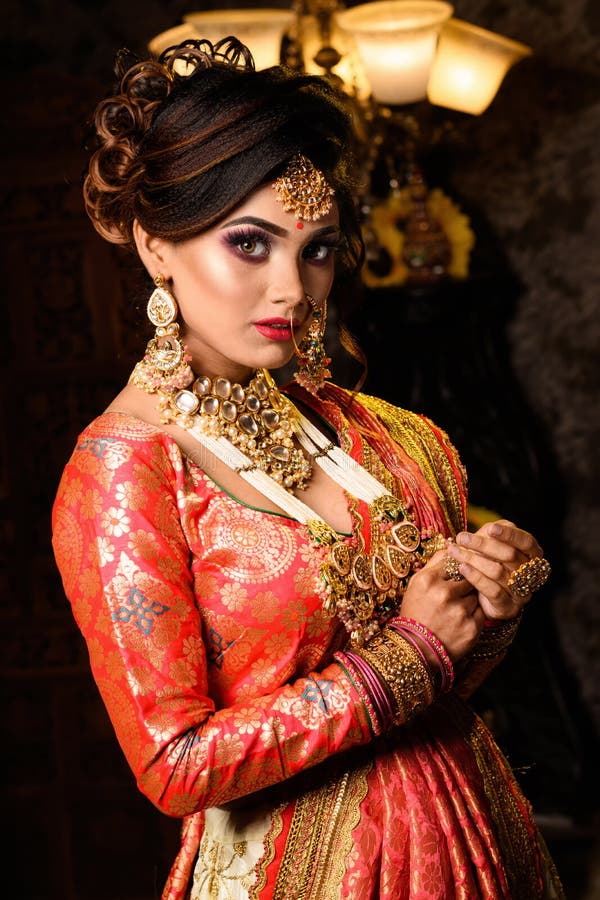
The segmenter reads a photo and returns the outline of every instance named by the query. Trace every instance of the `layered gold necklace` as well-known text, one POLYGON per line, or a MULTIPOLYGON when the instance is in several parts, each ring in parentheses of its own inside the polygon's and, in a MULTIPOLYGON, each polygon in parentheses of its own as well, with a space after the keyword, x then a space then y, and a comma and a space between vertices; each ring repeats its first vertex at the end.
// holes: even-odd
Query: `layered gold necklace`
POLYGON ((261 368, 245 387, 222 377, 190 376, 190 386, 160 386, 138 373, 132 380, 146 391, 158 394, 162 422, 179 425, 208 450, 290 516, 306 525, 311 541, 322 550, 321 571, 323 610, 330 616, 337 615, 347 629, 352 645, 361 646, 397 611, 411 574, 445 544, 441 533, 422 534, 399 499, 392 494, 360 464, 331 441, 282 394, 268 371, 261 368), (319 465, 350 497, 368 503, 371 520, 377 522, 368 552, 355 515, 352 539, 339 534, 292 492, 304 489, 311 475, 313 463, 319 465))

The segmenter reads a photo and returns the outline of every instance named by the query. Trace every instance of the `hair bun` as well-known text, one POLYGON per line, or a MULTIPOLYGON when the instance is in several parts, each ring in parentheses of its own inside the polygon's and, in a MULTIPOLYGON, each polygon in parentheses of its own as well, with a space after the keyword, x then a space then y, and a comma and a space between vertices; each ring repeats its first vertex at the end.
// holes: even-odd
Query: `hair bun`
POLYGON ((206 39, 192 39, 166 49, 158 59, 142 60, 126 48, 117 52, 115 60, 115 73, 119 80, 117 93, 98 104, 94 119, 97 148, 91 159, 83 190, 86 210, 98 232, 112 243, 131 243, 132 209, 136 183, 143 174, 144 164, 139 158, 140 146, 170 93, 199 70, 222 66, 250 71, 254 71, 254 62, 249 49, 235 37, 227 37, 214 44, 206 39))
POLYGON ((171 74, 174 80, 192 75, 197 69, 210 68, 215 65, 226 65, 236 69, 255 70, 254 60, 250 51, 243 43, 233 36, 228 36, 214 44, 207 39, 189 39, 181 43, 167 48, 160 54, 159 61, 171 74))

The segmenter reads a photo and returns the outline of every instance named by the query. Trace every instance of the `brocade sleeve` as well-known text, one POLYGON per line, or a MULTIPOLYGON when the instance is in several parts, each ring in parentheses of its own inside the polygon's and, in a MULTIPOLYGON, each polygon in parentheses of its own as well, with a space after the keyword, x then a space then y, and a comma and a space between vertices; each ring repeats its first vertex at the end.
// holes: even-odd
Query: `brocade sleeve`
POLYGON ((265 695, 218 709, 210 694, 205 643, 199 606, 203 597, 195 597, 191 566, 191 551, 181 523, 183 466, 176 445, 160 432, 130 440, 85 431, 64 471, 53 510, 53 546, 66 593, 87 644, 93 674, 123 750, 142 792, 161 810, 173 816, 185 816, 280 782, 336 753, 371 740, 368 715, 357 691, 337 662, 290 683, 282 683, 265 695))

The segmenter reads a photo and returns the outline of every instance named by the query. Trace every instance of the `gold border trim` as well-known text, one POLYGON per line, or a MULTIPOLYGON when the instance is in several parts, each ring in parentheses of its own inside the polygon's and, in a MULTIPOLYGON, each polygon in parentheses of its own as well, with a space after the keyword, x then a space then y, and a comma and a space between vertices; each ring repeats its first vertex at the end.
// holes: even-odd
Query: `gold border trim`
POLYGON ((339 889, 345 872, 346 860, 352 845, 352 834, 360 819, 360 805, 366 796, 368 788, 367 777, 372 768, 372 762, 351 771, 347 771, 318 788, 307 792, 297 800, 283 857, 279 868, 272 900, 333 900, 339 896, 339 889))

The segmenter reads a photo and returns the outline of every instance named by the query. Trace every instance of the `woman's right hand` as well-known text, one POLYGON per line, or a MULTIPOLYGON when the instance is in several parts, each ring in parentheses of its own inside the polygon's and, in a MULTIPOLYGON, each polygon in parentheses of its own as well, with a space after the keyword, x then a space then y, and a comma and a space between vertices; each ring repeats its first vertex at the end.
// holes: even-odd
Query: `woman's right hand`
POLYGON ((414 619, 429 629, 443 644, 453 662, 460 660, 475 646, 485 621, 485 616, 479 604, 477 593, 469 582, 465 580, 457 581, 449 579, 445 571, 446 551, 437 552, 427 563, 412 576, 402 601, 401 615, 414 619))

